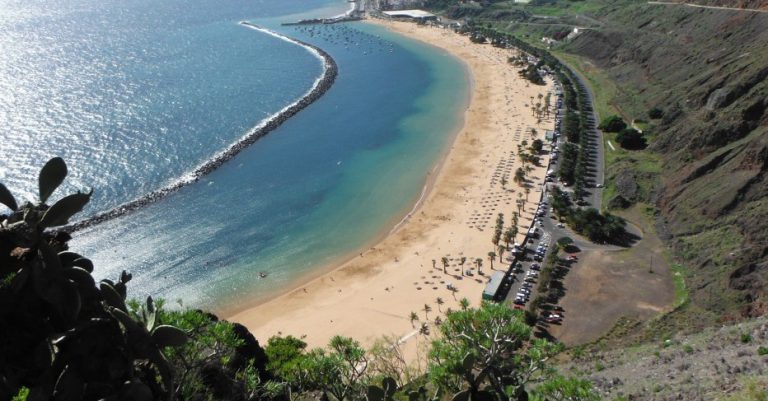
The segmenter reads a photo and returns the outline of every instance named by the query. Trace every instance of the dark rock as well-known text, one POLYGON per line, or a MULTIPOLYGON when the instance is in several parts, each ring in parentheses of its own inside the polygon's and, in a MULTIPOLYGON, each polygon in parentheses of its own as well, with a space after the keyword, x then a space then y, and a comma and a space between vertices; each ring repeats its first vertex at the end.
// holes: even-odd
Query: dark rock
POLYGON ((205 386, 210 389, 214 396, 219 399, 238 401, 242 399, 242 391, 237 391, 237 385, 228 376, 223 367, 215 363, 209 363, 201 369, 202 380, 205 386))
POLYGON ((247 363, 252 363, 259 373, 262 380, 269 379, 266 369, 267 356, 264 350, 259 343, 246 327, 237 323, 232 323, 235 336, 243 341, 243 344, 235 350, 235 354, 230 362, 229 367, 234 370, 239 370, 245 367, 247 363))
POLYGON ((621 195, 617 195, 610 199, 608 203, 608 208, 611 209, 625 209, 631 206, 632 202, 629 201, 622 196, 621 195))

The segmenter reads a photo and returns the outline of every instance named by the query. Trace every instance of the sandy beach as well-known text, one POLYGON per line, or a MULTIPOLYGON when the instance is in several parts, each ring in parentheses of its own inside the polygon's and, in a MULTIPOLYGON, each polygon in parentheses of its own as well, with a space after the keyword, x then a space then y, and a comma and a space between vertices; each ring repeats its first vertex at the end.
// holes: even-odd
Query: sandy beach
POLYGON ((478 305, 492 268, 507 270, 509 263, 489 260, 488 252, 496 250, 491 242, 498 214, 503 212, 505 229, 510 225, 513 213, 518 211, 518 198, 525 201, 519 221, 518 243, 522 240, 529 226, 539 198, 549 156, 542 157, 541 166, 528 171, 529 191, 513 181, 514 173, 522 164, 517 155, 519 143, 544 138, 544 132, 555 125, 550 116, 540 121, 532 111, 532 103, 543 102, 539 97, 553 90, 551 80, 544 87, 530 84, 519 76, 516 68, 506 61, 515 51, 470 43, 468 38, 440 28, 420 26, 410 23, 369 20, 369 23, 384 25, 391 30, 443 49, 466 63, 473 82, 471 98, 462 127, 421 204, 381 242, 330 272, 281 296, 226 317, 245 325, 263 343, 273 335, 292 335, 304 338, 310 347, 325 345, 336 334, 353 337, 366 346, 385 335, 394 335, 413 345, 421 323, 428 321, 431 329, 435 330, 434 319, 450 309, 458 309, 460 298, 467 298, 471 305, 478 305), (462 268, 472 275, 462 277, 461 258, 467 258, 462 268), (418 314, 419 321, 411 322, 411 312, 418 314), (482 259, 481 273, 474 261, 482 259), (444 273, 443 258, 447 258, 448 265, 444 273))

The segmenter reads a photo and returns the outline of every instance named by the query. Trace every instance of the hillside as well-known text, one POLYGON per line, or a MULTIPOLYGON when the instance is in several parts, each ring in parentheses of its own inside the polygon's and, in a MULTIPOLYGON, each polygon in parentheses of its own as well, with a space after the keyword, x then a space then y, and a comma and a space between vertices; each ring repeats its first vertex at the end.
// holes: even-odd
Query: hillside
POLYGON ((589 378, 605 399, 612 400, 726 400, 765 400, 765 389, 768 384, 768 360, 765 355, 768 350, 764 348, 768 340, 768 319, 762 317, 731 326, 707 329, 697 334, 672 336, 658 341, 616 350, 602 351, 593 348, 578 348, 571 351, 569 360, 561 366, 564 370, 589 378))
MULTIPOLYGON (((681 264, 690 293, 689 302, 655 323, 652 336, 765 314, 768 291, 768 232, 763 221, 768 221, 766 170, 768 166, 768 46, 768 12, 740 11, 629 1, 569 1, 541 0, 522 5, 505 2, 457 2, 434 0, 434 9, 453 17, 470 17, 476 22, 511 33, 532 44, 544 46, 540 39, 545 36, 562 39, 550 47, 553 53, 586 75, 596 94, 596 109, 602 114, 615 113, 643 128, 650 146, 645 150, 607 154, 606 185, 609 196, 621 195, 634 202, 644 203, 648 211, 655 215, 657 231, 672 252, 674 262, 681 264), (648 111, 656 106, 663 117, 649 120, 648 111), (564 37, 578 27, 578 34, 564 37)), ((698 3, 715 6, 763 7, 765 2, 734 2, 712 1, 698 3)))
POLYGON ((693 0, 689 1, 683 0, 676 0, 674 2, 718 7, 728 7, 748 9, 753 9, 768 10, 768 2, 764 0, 693 0))
POLYGON ((566 51, 587 58, 610 76, 618 89, 612 101, 627 119, 647 118, 645 112, 654 106, 663 109, 664 117, 650 127, 653 137, 649 150, 663 155, 662 173, 658 178, 659 185, 647 198, 659 208, 659 228, 676 254, 691 270, 687 278, 693 305, 722 320, 765 313, 768 242, 764 221, 768 220, 766 169, 768 165, 768 115, 764 112, 768 106, 768 47, 768 14, 645 4, 624 5, 602 8, 592 16, 604 23, 601 28, 584 32, 565 47, 566 51))

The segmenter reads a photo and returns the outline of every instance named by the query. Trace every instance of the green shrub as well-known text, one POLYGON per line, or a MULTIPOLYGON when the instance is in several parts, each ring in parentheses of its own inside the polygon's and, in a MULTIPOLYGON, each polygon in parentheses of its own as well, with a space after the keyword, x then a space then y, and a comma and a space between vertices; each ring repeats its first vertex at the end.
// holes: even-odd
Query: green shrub
POLYGON ((763 346, 759 346, 757 351, 758 355, 762 356, 767 355, 768 355, 768 347, 763 346))
POLYGON ((648 114, 649 118, 654 119, 658 119, 663 117, 663 111, 660 109, 656 107, 654 107, 648 111, 648 114))
POLYGON ((605 370, 605 365, 603 363, 599 362, 598 361, 595 365, 595 370, 599 372, 605 370))
POLYGON ((616 140, 622 148, 630 150, 638 150, 643 149, 647 146, 647 142, 642 133, 632 128, 625 128, 620 130, 616 137, 616 140))
POLYGON ((621 117, 616 115, 612 115, 603 119, 598 128, 606 132, 618 132, 626 128, 628 126, 621 117))
POLYGON ((750 334, 746 333, 742 333, 740 337, 740 341, 745 344, 751 342, 752 338, 750 334))
POLYGON ((29 393, 29 389, 25 387, 21 387, 23 388, 20 388, 18 393, 13 397, 11 401, 24 401, 28 399, 29 393))

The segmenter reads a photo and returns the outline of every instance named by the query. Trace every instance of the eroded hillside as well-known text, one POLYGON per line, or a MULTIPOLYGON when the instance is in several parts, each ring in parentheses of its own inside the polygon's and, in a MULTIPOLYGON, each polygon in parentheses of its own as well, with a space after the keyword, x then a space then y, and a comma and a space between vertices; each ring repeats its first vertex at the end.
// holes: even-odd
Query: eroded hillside
POLYGON ((610 75, 620 90, 612 102, 629 118, 643 118, 646 110, 656 106, 664 111, 664 116, 651 131, 654 135, 650 149, 663 155, 662 175, 652 200, 660 209, 659 226, 676 252, 692 269, 688 281, 694 306, 721 318, 761 315, 766 311, 768 236, 768 182, 766 176, 768 165, 768 53, 768 13, 720 10, 677 6, 625 3, 600 10, 594 17, 604 23, 600 29, 587 30, 566 46, 567 51, 586 57, 610 75))

